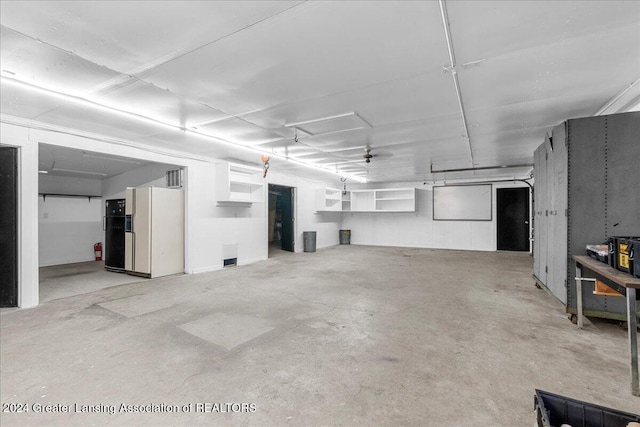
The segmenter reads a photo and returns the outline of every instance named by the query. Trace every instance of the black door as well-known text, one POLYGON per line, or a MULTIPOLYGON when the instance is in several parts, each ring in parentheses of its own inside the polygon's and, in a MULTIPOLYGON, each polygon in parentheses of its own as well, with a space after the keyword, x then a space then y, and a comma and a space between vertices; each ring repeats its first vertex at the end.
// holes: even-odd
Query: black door
POLYGON ((17 243, 17 149, 10 147, 0 147, 0 272, 0 307, 17 307, 17 264, 18 258, 17 243))
POLYGON ((529 188, 504 188, 502 189, 497 189, 497 249, 509 251, 530 251, 529 228, 529 219, 530 215, 529 200, 529 188))
POLYGON ((282 250, 294 252, 294 196, 294 188, 290 187, 281 187, 281 196, 279 199, 280 206, 282 214, 282 250))

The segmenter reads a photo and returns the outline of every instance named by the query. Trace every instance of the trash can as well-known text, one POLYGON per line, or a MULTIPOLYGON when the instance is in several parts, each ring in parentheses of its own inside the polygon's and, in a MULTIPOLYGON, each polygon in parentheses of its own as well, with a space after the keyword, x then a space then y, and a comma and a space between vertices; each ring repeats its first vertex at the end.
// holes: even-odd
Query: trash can
POLYGON ((340 244, 343 245, 349 245, 350 243, 351 230, 340 230, 339 235, 340 244))
POLYGON ((315 252, 316 250, 316 232, 314 231, 305 231, 307 232, 303 232, 303 244, 304 252, 315 252))

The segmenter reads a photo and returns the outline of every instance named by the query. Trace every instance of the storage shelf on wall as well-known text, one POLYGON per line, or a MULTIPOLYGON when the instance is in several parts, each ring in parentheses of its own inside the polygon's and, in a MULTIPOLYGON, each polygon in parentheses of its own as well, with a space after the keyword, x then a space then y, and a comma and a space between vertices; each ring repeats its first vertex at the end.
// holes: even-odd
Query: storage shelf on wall
POLYGON ((375 209, 375 205, 374 190, 352 190, 350 194, 351 194, 351 212, 360 211, 372 211, 375 209))
POLYGON ((349 192, 345 190, 342 193, 341 199, 342 211, 351 211, 351 199, 350 192, 349 192))
POLYGON ((253 203, 264 202, 264 180, 262 175, 262 171, 258 168, 239 164, 225 162, 217 166, 218 170, 216 184, 216 195, 218 204, 223 206, 226 205, 249 206, 253 203))
MULTIPOLYGON (((374 189, 352 190, 341 196, 340 190, 332 190, 338 193, 339 199, 334 196, 332 191, 332 209, 320 209, 320 204, 317 211, 338 210, 345 212, 416 212, 415 196, 416 192, 415 188, 394 188, 392 189, 374 189)), ((328 203, 328 199, 324 196, 323 203, 328 203)))
POLYGON ((39 195, 43 197, 43 201, 46 201, 47 196, 48 197, 63 197, 68 198, 66 197, 73 198, 87 198, 89 202, 90 202, 92 198, 100 198, 103 196, 97 195, 86 195, 72 194, 50 193, 39 193, 39 195))
POLYGON ((318 212, 329 211, 342 211, 342 202, 341 191, 337 189, 331 188, 325 188, 321 189, 316 189, 316 209, 318 212))
POLYGON ((415 212, 415 188, 404 188, 402 189, 381 189, 375 190, 375 211, 396 212, 415 212))

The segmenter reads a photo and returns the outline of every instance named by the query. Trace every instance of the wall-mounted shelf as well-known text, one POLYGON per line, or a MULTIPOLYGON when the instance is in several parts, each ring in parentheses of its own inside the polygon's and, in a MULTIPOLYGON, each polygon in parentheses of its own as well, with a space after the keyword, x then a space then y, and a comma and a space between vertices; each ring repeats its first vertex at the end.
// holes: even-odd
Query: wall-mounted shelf
POLYGON ((352 190, 343 195, 341 190, 329 189, 318 190, 318 211, 367 212, 416 212, 416 192, 415 188, 390 188, 388 189, 374 189, 352 190))
POLYGON ((351 211, 351 196, 349 191, 345 190, 344 190, 341 197, 342 199, 342 203, 341 201, 342 207, 342 211, 351 211))
POLYGON ((332 188, 325 188, 321 189, 316 189, 316 209, 318 212, 333 211, 338 211, 338 212, 342 210, 342 199, 341 190, 336 189, 332 188))
POLYGON ((43 197, 43 201, 46 201, 46 197, 61 197, 82 198, 88 198, 89 203, 90 202, 92 198, 100 198, 103 196, 95 195, 80 195, 70 194, 48 193, 39 193, 39 195, 43 197))
POLYGON ((252 203, 259 203, 264 201, 264 181, 261 168, 232 163, 224 162, 217 166, 216 193, 217 202, 219 206, 251 206, 252 203))
POLYGON ((401 189, 383 189, 375 190, 375 211, 394 212, 415 212, 416 208, 415 203, 415 188, 405 188, 401 189))

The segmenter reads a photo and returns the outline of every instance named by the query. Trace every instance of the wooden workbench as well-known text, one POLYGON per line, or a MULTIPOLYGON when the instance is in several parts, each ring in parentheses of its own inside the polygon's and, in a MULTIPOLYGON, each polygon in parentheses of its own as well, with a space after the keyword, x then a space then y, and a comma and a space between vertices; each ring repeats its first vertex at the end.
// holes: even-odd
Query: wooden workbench
POLYGON ((582 281, 595 281, 595 279, 585 278, 582 275, 582 268, 589 270, 602 278, 609 285, 615 289, 621 290, 626 294, 627 306, 628 331, 630 351, 631 385, 631 391, 633 395, 640 396, 640 390, 638 366, 637 313, 636 290, 640 288, 640 278, 636 278, 627 273, 619 271, 602 262, 596 260, 588 256, 582 255, 573 255, 576 265, 576 278, 578 322, 578 327, 582 329, 583 325, 582 281))

